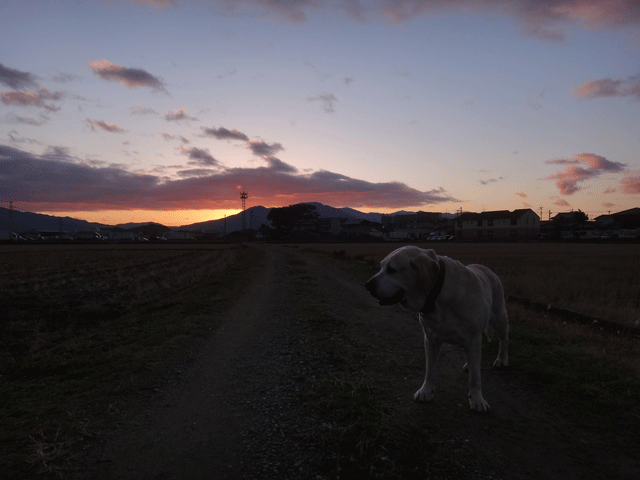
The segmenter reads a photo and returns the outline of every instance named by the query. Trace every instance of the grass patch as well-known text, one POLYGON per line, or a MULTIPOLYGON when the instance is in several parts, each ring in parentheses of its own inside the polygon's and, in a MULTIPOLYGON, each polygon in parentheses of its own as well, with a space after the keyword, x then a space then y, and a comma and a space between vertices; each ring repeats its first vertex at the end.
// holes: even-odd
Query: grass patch
POLYGON ((510 308, 511 325, 510 334, 510 364, 517 367, 517 372, 511 374, 544 396, 551 405, 560 409, 562 414, 585 429, 611 435, 613 441, 623 449, 637 449, 637 432, 640 428, 640 379, 637 354, 640 348, 635 338, 617 336, 611 333, 601 332, 587 326, 564 324, 558 318, 545 317, 517 308, 510 308))
MULTIPOLYGON (((61 294, 74 277, 75 287, 91 285, 99 275, 79 275, 74 265, 68 265, 67 276, 43 277, 40 281, 49 284, 49 289, 34 289, 23 284, 14 287, 22 290, 22 302, 7 310, 9 315, 3 318, 4 335, 0 346, 0 479, 58 476, 73 468, 74 453, 102 431, 110 428, 124 419, 176 373, 176 365, 187 363, 204 338, 216 328, 216 315, 226 308, 263 261, 264 250, 250 248, 241 250, 236 249, 191 251, 176 257, 176 252, 167 251, 167 256, 155 255, 151 277, 148 265, 136 268, 124 249, 119 263, 118 252, 110 252, 108 277, 116 283, 103 290, 92 290, 83 298, 91 303, 91 311, 113 311, 112 315, 95 318, 85 309, 75 310, 63 302, 75 296, 61 294), (148 281, 153 276, 158 282, 148 281)), ((77 262, 94 261, 93 272, 103 272, 106 266, 100 259, 101 252, 96 250, 93 255, 85 254, 75 257, 77 262)))

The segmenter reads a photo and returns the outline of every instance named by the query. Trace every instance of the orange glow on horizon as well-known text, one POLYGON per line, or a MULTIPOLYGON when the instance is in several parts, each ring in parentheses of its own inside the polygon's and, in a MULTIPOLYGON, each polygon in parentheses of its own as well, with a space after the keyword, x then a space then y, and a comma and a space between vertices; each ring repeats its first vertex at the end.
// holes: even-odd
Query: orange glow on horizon
POLYGON ((37 212, 58 217, 69 217, 90 222, 112 225, 131 223, 158 223, 166 226, 173 227, 220 219, 229 216, 239 213, 240 209, 185 210, 174 210, 170 211, 162 210, 111 210, 89 211, 57 211, 37 212))

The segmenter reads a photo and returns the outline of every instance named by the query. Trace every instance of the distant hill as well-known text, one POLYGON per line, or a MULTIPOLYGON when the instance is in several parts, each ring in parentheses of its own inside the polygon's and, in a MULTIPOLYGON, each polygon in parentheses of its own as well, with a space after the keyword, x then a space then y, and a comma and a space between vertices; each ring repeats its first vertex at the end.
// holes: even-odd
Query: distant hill
MULTIPOLYGON (((175 227, 174 230, 184 230, 196 232, 204 231, 205 232, 211 232, 213 231, 223 233, 226 231, 228 233, 235 231, 241 230, 242 226, 242 212, 224 218, 175 227)), ((270 226, 270 221, 266 218, 271 209, 261 206, 249 207, 245 212, 245 228, 249 228, 258 229, 263 223, 270 226)))
POLYGON ((0 230, 8 230, 16 232, 25 232, 30 230, 47 231, 60 231, 71 232, 81 230, 94 230, 98 228, 107 226, 102 224, 89 222, 69 217, 59 217, 48 215, 12 210, 0 207, 0 230))
POLYGON ((317 211, 322 218, 337 218, 360 219, 364 219, 376 222, 380 222, 381 214, 377 213, 364 213, 354 209, 346 207, 347 208, 337 208, 329 206, 316 202, 309 202, 316 207, 316 213, 317 211))
MULTIPOLYGON (((146 231, 161 232, 168 231, 169 227, 151 222, 139 223, 126 223, 113 226, 76 219, 69 217, 62 217, 12 210, 0 207, 0 230, 14 231, 19 233, 31 230, 48 231, 60 231, 71 232, 85 230, 95 230, 101 228, 115 228, 128 231, 146 231)), ((170 228, 174 230, 185 230, 197 232, 232 232, 242 229, 242 214, 238 213, 224 218, 170 228)), ((308 202, 316 207, 316 211, 320 217, 328 218, 364 219, 380 223, 381 213, 364 213, 351 208, 336 208, 316 202, 308 202)), ((260 206, 254 206, 245 211, 245 227, 257 229, 263 224, 271 226, 271 222, 267 218, 271 208, 260 206)), ((396 212, 399 214, 408 212, 396 212)))
MULTIPOLYGON (((323 218, 333 218, 364 219, 372 221, 379 222, 381 217, 380 213, 365 213, 349 208, 337 208, 325 205, 318 202, 304 202, 312 205, 316 207, 316 212, 323 218)), ((257 206, 246 209, 245 216, 245 224, 246 228, 258 229, 262 223, 271 227, 271 223, 267 218, 271 208, 257 206)), ((175 229, 194 231, 211 231, 224 232, 225 228, 225 218, 176 227, 175 229)), ((226 231, 227 233, 241 229, 241 220, 242 216, 240 211, 240 213, 226 217, 226 231)))

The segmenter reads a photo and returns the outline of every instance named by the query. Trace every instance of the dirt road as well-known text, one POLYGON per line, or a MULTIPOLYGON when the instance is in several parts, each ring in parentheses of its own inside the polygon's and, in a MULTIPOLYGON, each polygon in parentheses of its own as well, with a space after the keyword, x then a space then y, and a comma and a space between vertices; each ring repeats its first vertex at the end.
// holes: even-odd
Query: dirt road
POLYGON ((527 479, 638 478, 640 463, 630 452, 621 450, 609 434, 574 425, 546 401, 543 393, 520 380, 516 365, 497 371, 490 367, 494 350, 485 347, 483 362, 483 390, 492 410, 486 415, 470 413, 466 399, 467 380, 461 349, 445 347, 440 358, 439 386, 434 403, 424 405, 413 402, 413 393, 421 384, 424 373, 424 352, 419 324, 412 314, 398 307, 379 308, 360 283, 329 260, 292 247, 265 246, 270 259, 230 310, 222 313, 221 325, 172 386, 155 394, 134 420, 96 444, 84 458, 86 469, 73 478, 204 479, 285 478, 289 479, 354 478, 486 478, 527 479))

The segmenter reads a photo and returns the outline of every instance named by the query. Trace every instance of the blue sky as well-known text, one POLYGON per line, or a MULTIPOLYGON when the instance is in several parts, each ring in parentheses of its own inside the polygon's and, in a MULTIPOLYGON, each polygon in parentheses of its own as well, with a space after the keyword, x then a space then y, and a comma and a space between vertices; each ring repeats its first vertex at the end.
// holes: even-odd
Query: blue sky
POLYGON ((108 223, 151 221, 176 225, 208 220, 239 210, 241 190, 249 193, 248 205, 283 206, 308 200, 384 213, 402 209, 446 212, 530 208, 543 215, 580 208, 591 217, 640 205, 640 5, 624 0, 568 0, 532 2, 523 0, 382 0, 367 2, 352 0, 155 0, 35 1, 5 0, 0 6, 0 203, 22 210, 61 214, 108 223))

